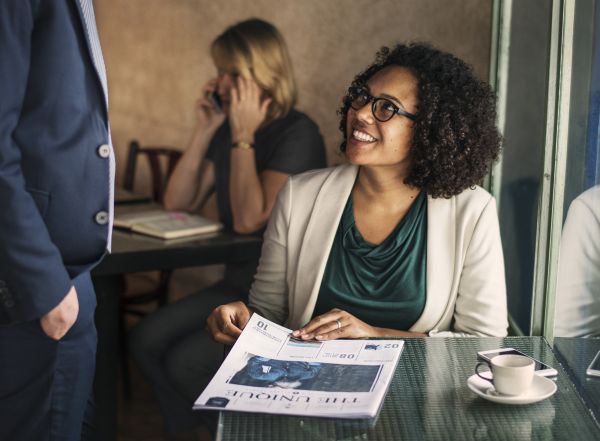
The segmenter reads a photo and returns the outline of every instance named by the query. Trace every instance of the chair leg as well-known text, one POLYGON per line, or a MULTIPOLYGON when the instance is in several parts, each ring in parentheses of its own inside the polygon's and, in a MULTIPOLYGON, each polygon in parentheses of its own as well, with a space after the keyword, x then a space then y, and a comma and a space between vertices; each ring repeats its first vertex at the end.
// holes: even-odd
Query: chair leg
POLYGON ((129 360, 129 354, 127 336, 127 331, 125 325, 124 313, 122 313, 120 319, 120 353, 121 375, 122 393, 125 401, 129 401, 131 398, 131 380, 129 360))
MULTIPOLYGON (((129 357, 129 353, 127 333, 127 328, 125 318, 125 313, 123 304, 121 302, 119 313, 119 352, 121 372, 121 381, 123 397, 125 401, 130 401, 132 393, 129 357)), ((123 293, 126 284, 124 276, 122 280, 123 293)))
MULTIPOLYGON (((128 345, 126 315, 131 314, 141 317, 145 316, 147 312, 143 310, 139 310, 129 307, 129 303, 135 304, 134 299, 129 299, 122 298, 120 303, 119 320, 119 336, 120 344, 119 351, 121 370, 121 380, 123 397, 125 401, 130 401, 132 393, 129 354, 129 349, 128 345)), ((159 307, 166 305, 169 299, 168 293, 168 289, 172 273, 172 271, 161 271, 158 287, 154 292, 145 294, 149 297, 149 301, 157 302, 159 307)), ((121 281, 122 287, 121 293, 126 291, 126 280, 123 276, 121 281)), ((138 303, 148 303, 148 300, 144 300, 138 303)))
POLYGON ((157 298, 158 302, 158 308, 165 306, 169 301, 169 286, 171 278, 173 271, 161 271, 159 278, 159 285, 157 289, 158 294, 157 298))

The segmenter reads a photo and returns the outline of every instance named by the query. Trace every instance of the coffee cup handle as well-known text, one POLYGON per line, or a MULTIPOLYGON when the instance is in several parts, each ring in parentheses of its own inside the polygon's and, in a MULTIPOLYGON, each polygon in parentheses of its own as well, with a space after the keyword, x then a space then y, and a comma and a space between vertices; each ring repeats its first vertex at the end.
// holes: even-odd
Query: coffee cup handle
POLYGON ((488 368, 490 367, 488 363, 486 362, 478 362, 475 368, 475 372, 477 376, 478 376, 482 379, 492 384, 493 384, 493 379, 490 379, 483 376, 479 373, 479 367, 483 365, 487 366, 488 368))

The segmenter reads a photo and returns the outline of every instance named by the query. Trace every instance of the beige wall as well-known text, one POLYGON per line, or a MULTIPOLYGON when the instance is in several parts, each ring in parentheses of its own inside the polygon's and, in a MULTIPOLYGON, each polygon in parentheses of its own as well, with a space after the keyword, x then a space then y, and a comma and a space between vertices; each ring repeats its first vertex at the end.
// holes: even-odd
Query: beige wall
POLYGON ((211 41, 228 25, 250 17, 264 18, 276 25, 287 40, 294 64, 300 92, 299 108, 309 114, 320 125, 328 150, 328 159, 331 164, 343 161, 336 153, 340 138, 336 112, 345 89, 355 74, 373 60, 375 51, 383 45, 397 41, 422 40, 454 53, 473 65, 481 78, 487 79, 490 35, 491 0, 162 0, 95 0, 97 20, 108 72, 110 95, 110 112, 113 140, 117 152, 118 168, 117 180, 121 180, 128 142, 135 137, 143 144, 176 146, 184 148, 193 124, 193 104, 204 82, 216 73, 207 51, 211 41))

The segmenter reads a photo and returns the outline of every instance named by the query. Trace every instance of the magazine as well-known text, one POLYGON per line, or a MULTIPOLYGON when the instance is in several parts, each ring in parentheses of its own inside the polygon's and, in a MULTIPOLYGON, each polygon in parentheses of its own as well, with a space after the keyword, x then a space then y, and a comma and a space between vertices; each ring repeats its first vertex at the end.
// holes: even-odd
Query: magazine
POLYGON ((240 336, 216 374, 194 404, 194 409, 211 409, 295 415, 346 418, 374 418, 378 414, 393 376, 404 345, 403 340, 354 340, 302 341, 291 337, 291 330, 276 324, 254 313, 240 336))
POLYGON ((157 209, 135 212, 117 215, 115 216, 114 223, 114 227, 127 229, 131 231, 165 239, 171 239, 210 233, 220 231, 223 227, 221 223, 212 221, 199 215, 176 211, 168 211, 157 209))

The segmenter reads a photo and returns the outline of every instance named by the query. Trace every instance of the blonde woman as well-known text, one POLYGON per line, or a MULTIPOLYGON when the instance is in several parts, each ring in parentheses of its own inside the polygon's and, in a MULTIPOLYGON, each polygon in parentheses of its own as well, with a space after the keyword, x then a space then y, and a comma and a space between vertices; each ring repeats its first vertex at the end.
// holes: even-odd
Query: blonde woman
MULTIPOLYGON (((278 193, 290 175, 325 166, 325 152, 322 138, 316 125, 308 116, 294 109, 297 93, 291 62, 285 42, 275 26, 261 20, 249 19, 227 29, 212 43, 211 54, 219 75, 207 83, 196 106, 197 123, 188 146, 172 175, 166 189, 164 203, 167 209, 195 211, 201 209, 211 194, 215 191, 220 219, 228 230, 243 234, 263 232, 278 193)), ((216 367, 222 359, 222 347, 213 343, 203 331, 206 319, 212 309, 226 301, 239 299, 247 295, 258 262, 254 261, 242 266, 227 266, 224 280, 212 287, 189 296, 162 309, 143 320, 131 333, 131 352, 145 377, 152 383, 165 417, 167 431, 171 433, 190 430, 197 424, 198 416, 191 413, 191 403, 211 377, 213 371, 197 372, 198 359, 213 361, 216 367)))

